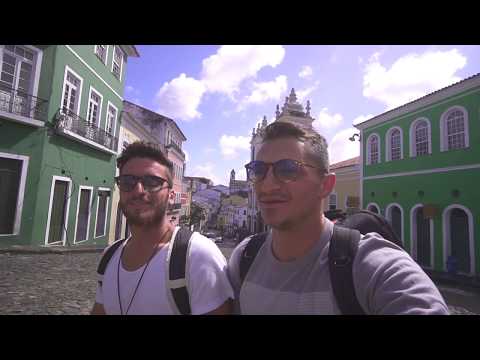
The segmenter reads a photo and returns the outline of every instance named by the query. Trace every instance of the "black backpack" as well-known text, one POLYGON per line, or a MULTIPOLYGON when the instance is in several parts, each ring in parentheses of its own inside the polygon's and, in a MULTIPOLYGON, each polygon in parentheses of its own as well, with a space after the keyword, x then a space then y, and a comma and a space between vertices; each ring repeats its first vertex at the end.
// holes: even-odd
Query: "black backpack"
MULTIPOLYGON (((191 310, 190 301, 185 274, 188 251, 190 240, 192 233, 188 228, 183 227, 178 230, 172 244, 169 244, 169 250, 167 258, 169 273, 169 281, 167 287, 180 314, 185 315, 191 315, 191 310)), ((109 262, 113 255, 120 245, 126 241, 126 239, 122 239, 113 243, 106 251, 103 255, 99 263, 97 270, 98 281, 100 286, 102 285, 103 277, 109 262)))
MULTIPOLYGON (((332 237, 330 241, 328 259, 329 257, 329 269, 332 288, 337 303, 342 314, 347 315, 364 315, 365 313, 358 301, 355 292, 352 269, 353 261, 357 252, 361 234, 365 234, 371 232, 377 232, 386 239, 398 245, 403 248, 401 242, 395 234, 389 223, 381 216, 367 210, 361 210, 335 223, 332 237)), ((240 280, 242 284, 258 252, 266 239, 267 231, 253 236, 247 244, 241 256, 240 263, 240 280)))

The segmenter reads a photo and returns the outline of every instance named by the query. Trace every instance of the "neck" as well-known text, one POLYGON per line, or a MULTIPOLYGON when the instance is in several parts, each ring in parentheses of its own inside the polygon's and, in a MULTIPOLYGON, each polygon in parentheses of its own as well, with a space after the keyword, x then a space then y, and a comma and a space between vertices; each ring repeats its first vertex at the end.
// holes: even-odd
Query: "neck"
POLYGON ((272 229, 272 251, 276 258, 281 261, 291 261, 301 257, 310 251, 320 238, 320 236, 324 229, 324 217, 323 213, 318 214, 316 214, 306 218, 300 223, 296 224, 290 228, 286 229, 272 229))
POLYGON ((163 243, 167 243, 171 237, 165 236, 169 231, 174 229, 174 228, 165 216, 160 223, 147 226, 143 225, 131 225, 131 229, 132 237, 131 242, 138 246, 138 245, 142 245, 146 247, 158 246, 163 243))

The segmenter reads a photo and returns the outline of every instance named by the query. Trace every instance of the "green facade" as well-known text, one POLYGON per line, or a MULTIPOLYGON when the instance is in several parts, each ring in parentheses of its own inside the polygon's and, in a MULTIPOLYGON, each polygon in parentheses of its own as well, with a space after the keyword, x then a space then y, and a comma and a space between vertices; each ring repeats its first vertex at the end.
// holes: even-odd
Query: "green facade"
MULTIPOLYGON (((453 253, 449 248, 463 246, 459 244, 466 235, 469 239, 469 257, 472 265, 469 272, 458 272, 470 276, 480 276, 480 193, 475 185, 480 183, 480 86, 475 86, 463 91, 461 84, 457 84, 458 91, 425 106, 418 106, 395 117, 387 117, 383 121, 373 125, 371 120, 359 126, 362 131, 362 201, 364 209, 373 202, 379 207, 382 214, 388 217, 386 210, 391 204, 399 204, 403 213, 403 237, 405 248, 417 259, 419 243, 414 243, 413 239, 417 238, 416 215, 412 210, 415 206, 427 206, 431 211, 426 218, 433 223, 429 231, 433 239, 433 259, 425 268, 443 272, 447 270, 447 259, 453 253), (452 107, 460 107, 466 111, 468 126, 468 146, 460 149, 441 151, 441 119, 452 107), (426 118, 430 123, 431 153, 415 157, 410 155, 410 126, 418 118, 426 118), (394 127, 399 127, 402 131, 402 159, 386 162, 387 146, 387 132, 394 127), (454 207, 461 209, 468 215, 469 221, 467 234, 461 229, 452 236, 448 210, 454 207), (368 139, 373 133, 380 137, 380 163, 367 165, 368 149, 368 139)), ((478 81, 477 77, 468 81, 478 81)), ((468 258, 462 258, 465 263, 468 258)))
POLYGON ((111 68, 113 53, 113 46, 109 44, 106 65, 94 53, 94 45, 57 46, 37 46, 42 55, 37 97, 48 100, 45 119, 45 126, 37 127, 12 121, 6 116, 0 116, 0 153, 24 156, 28 157, 28 163, 20 230, 16 235, 0 235, 0 247, 19 245, 46 246, 47 223, 50 205, 52 182, 54 176, 69 178, 71 182, 71 191, 68 200, 68 217, 66 221, 66 237, 63 242, 55 245, 73 246, 77 220, 77 207, 80 186, 93 187, 88 238, 81 245, 106 245, 109 231, 111 199, 106 210, 106 235, 95 238, 95 225, 97 214, 98 192, 99 188, 109 189, 113 194, 116 156, 113 145, 110 152, 88 145, 80 134, 80 139, 73 139, 56 130, 57 117, 62 101, 66 66, 82 79, 81 90, 79 94, 78 115, 82 120, 87 118, 90 87, 92 86, 103 98, 97 127, 105 129, 108 101, 117 109, 115 138, 119 136, 127 54, 125 54, 122 69, 121 81, 112 74, 111 68))

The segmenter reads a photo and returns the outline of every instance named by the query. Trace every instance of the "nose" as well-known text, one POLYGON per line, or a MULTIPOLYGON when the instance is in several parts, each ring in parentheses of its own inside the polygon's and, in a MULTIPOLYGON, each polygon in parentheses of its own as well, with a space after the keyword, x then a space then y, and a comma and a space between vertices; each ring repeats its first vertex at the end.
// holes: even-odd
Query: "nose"
POLYGON ((145 192, 145 190, 143 184, 141 180, 138 180, 132 190, 132 192, 146 193, 145 192))
POLYGON ((264 179, 257 185, 261 185, 263 191, 268 190, 276 189, 280 187, 280 182, 276 177, 273 170, 273 166, 269 166, 266 173, 264 179))

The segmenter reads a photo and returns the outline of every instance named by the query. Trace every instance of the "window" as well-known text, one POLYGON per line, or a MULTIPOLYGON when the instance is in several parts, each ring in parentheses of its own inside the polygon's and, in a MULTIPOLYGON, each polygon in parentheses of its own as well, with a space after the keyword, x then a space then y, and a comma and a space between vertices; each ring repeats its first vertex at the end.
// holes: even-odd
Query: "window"
POLYGON ((445 151, 466 148, 469 146, 468 118, 468 114, 464 107, 456 106, 446 111, 442 116, 440 121, 441 125, 440 129, 441 131, 441 151, 445 151))
POLYGON ((104 236, 106 232, 107 218, 107 213, 110 195, 110 189, 104 189, 100 188, 98 191, 97 202, 97 216, 95 232, 95 237, 104 236))
POLYGON ((415 142, 414 140, 415 148, 415 153, 414 151, 415 156, 419 156, 428 154, 429 152, 429 142, 428 129, 428 125, 426 121, 419 121, 415 127, 415 142))
POLYGON ((449 114, 446 121, 447 134, 448 144, 448 150, 456 149, 465 147, 465 134, 463 113, 460 111, 454 111, 449 114))
POLYGON ((329 210, 335 210, 337 207, 337 194, 333 193, 329 195, 329 210))
POLYGON ((109 102, 108 103, 108 107, 105 131, 109 134, 113 136, 115 136, 116 122, 117 117, 118 109, 109 102))
POLYGON ((400 132, 397 128, 391 132, 390 139, 391 159, 392 161, 401 159, 401 141, 400 132))
POLYGON ((90 90, 90 94, 88 106, 87 117, 87 121, 89 125, 93 125, 98 126, 100 118, 101 110, 102 96, 92 88, 90 90))
POLYGON ((122 69, 123 61, 123 52, 119 46, 118 45, 114 47, 114 52, 112 66, 112 72, 117 79, 121 80, 122 69))
POLYGON ((66 113, 70 112, 78 115, 79 111, 80 100, 82 85, 83 80, 76 74, 67 66, 65 70, 64 82, 62 98, 61 106, 62 112, 66 113))
POLYGON ((25 186, 26 171, 28 164, 28 158, 23 156, 0 153, 0 197, 2 206, 0 206, 0 235, 15 235, 19 233, 23 203, 24 190, 25 186))
POLYGON ((379 137, 376 135, 371 135, 367 141, 368 145, 368 159, 367 163, 370 164, 375 164, 379 163, 380 160, 379 155, 379 137))
POLYGON ((6 45, 2 48, 0 45, 0 110, 30 117, 31 107, 31 99, 30 95, 36 96, 35 81, 36 59, 37 55, 35 51, 23 46, 15 45, 6 45))
POLYGON ((107 51, 107 45, 95 45, 95 53, 104 64, 106 63, 107 51))
POLYGON ((79 242, 83 241, 88 240, 90 218, 91 210, 90 212, 92 201, 92 194, 93 188, 89 187, 80 186, 80 189, 77 206, 76 229, 74 242, 79 242))

